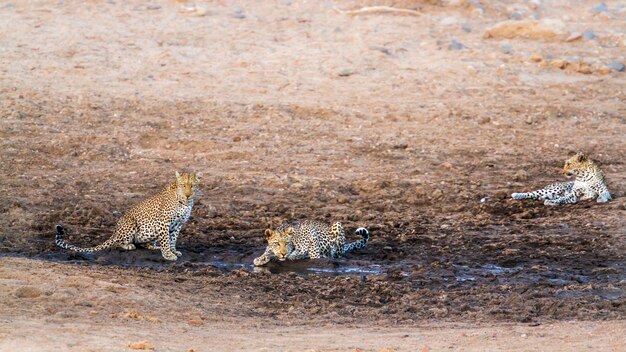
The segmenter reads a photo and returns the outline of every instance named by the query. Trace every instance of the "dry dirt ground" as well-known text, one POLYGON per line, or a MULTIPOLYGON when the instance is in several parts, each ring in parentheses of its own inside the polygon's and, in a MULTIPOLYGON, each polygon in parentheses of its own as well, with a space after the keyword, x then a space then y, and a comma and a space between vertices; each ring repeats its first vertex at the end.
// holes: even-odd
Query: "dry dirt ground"
POLYGON ((604 8, 594 1, 363 1, 359 2, 301 1, 126 2, 108 1, 0 2, 0 350, 119 351, 134 347, 166 351, 211 350, 466 351, 623 350, 626 346, 626 73, 618 70, 626 55, 626 3, 606 0, 604 8), (105 240, 122 213, 173 180, 174 170, 204 172, 201 194, 178 245, 184 256, 172 265, 148 250, 103 252, 89 258, 56 249, 53 226, 60 222, 69 229, 71 244, 95 244, 105 240), (373 236, 367 248, 341 259, 286 263, 255 271, 249 263, 264 250, 263 231, 292 217, 342 221, 348 229, 366 225, 373 236), (530 190, 563 178, 561 168, 565 158, 582 150, 603 167, 615 200, 607 204, 587 203, 547 208, 539 202, 511 200, 512 191, 530 190), (421 15, 382 13, 352 15, 340 12, 372 5, 387 5, 419 11, 421 15))

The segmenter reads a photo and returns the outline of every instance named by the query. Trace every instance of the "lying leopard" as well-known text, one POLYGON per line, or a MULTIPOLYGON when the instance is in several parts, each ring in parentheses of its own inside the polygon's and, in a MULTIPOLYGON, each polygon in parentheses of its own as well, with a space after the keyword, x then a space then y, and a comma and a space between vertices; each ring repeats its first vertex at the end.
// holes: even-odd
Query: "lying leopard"
POLYGON ((573 175, 577 176, 574 181, 566 182, 559 182, 551 184, 542 189, 533 192, 523 193, 513 193, 511 198, 518 199, 543 199, 545 205, 574 204, 581 200, 597 198, 597 202, 602 203, 610 201, 612 198, 605 183, 605 178, 603 173, 599 167, 582 153, 578 153, 566 161, 563 171, 568 177, 573 175))
POLYGON ((118 222, 111 238, 98 246, 83 248, 68 244, 63 239, 66 230, 60 225, 56 225, 56 245, 62 248, 83 253, 91 253, 109 248, 116 247, 126 250, 135 250, 137 245, 142 245, 147 248, 161 251, 162 255, 165 259, 172 261, 183 255, 176 248, 177 238, 183 226, 189 218, 194 204, 194 199, 201 174, 176 173, 176 182, 167 186, 157 195, 138 204, 125 214, 118 222))
POLYGON ((324 257, 336 258, 349 251, 364 248, 369 239, 369 231, 364 228, 359 228, 354 232, 362 237, 360 240, 351 243, 345 244, 346 239, 344 230, 340 222, 336 222, 331 225, 322 222, 307 220, 286 223, 280 226, 276 230, 266 229, 265 234, 268 245, 264 253, 259 257, 254 260, 254 266, 260 266, 265 265, 273 259, 283 261, 286 259, 292 260, 307 259, 305 258, 316 259, 324 257))

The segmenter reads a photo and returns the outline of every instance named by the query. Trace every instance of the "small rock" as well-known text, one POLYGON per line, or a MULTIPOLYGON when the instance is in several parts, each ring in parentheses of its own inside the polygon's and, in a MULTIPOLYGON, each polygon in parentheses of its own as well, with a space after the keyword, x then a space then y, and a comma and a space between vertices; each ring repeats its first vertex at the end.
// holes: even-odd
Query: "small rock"
POLYGON ((541 6, 541 1, 539 0, 530 0, 528 5, 530 9, 536 10, 540 8, 541 6))
POLYGON ((204 324, 202 320, 196 319, 190 319, 189 321, 188 319, 188 324, 192 326, 202 326, 204 324))
POLYGON ((624 63, 615 61, 613 62, 611 62, 606 65, 607 66, 614 70, 618 72, 622 72, 624 71, 626 67, 625 67, 624 63))
POLYGON ((518 11, 514 11, 516 12, 511 13, 509 17, 510 18, 514 20, 521 20, 523 17, 523 13, 518 11))
POLYGON ((569 64, 575 64, 580 62, 581 61, 580 57, 576 56, 572 56, 574 57, 569 57, 564 60, 569 64))
POLYGON ((21 287, 16 290, 15 295, 18 298, 36 298, 42 295, 42 291, 37 288, 33 287, 21 287))
POLYGON ((566 27, 564 22, 558 19, 545 19, 540 21, 534 20, 515 21, 509 20, 497 23, 486 31, 483 36, 485 38, 499 38, 510 39, 517 38, 543 40, 550 40, 561 39, 567 36, 566 27))
POLYGON ((406 143, 398 143, 393 145, 393 149, 406 149, 408 148, 408 144, 406 143))
POLYGON ((450 169, 454 166, 449 162, 445 162, 441 164, 442 167, 446 169, 450 169))
POLYGON ((389 49, 381 46, 371 45, 373 46, 369 46, 370 51, 371 50, 374 50, 379 51, 389 56, 393 56, 389 49))
POLYGON ((542 55, 538 53, 534 53, 536 54, 530 55, 532 56, 528 59, 532 62, 539 62, 543 61, 542 55))
POLYGON ((356 72, 352 69, 345 69, 341 71, 340 71, 338 75, 341 77, 345 77, 353 75, 356 72))
POLYGON ((484 116, 479 120, 479 124, 486 124, 491 122, 491 121, 490 117, 486 116, 484 116))
POLYGON ((526 181, 528 178, 528 173, 524 170, 519 170, 513 177, 514 181, 526 181))
POLYGON ((533 217, 533 213, 527 210, 523 212, 522 212, 519 217, 522 219, 532 219, 533 217))
POLYGON ((339 196, 337 199, 337 202, 340 204, 346 204, 348 201, 347 197, 343 196, 339 196))
POLYGON ((443 18, 440 22, 440 24, 445 26, 446 25, 454 25, 458 23, 458 19, 455 17, 450 16, 443 18))
POLYGON ((502 45, 500 50, 501 50, 502 53, 507 54, 511 54, 513 50, 509 43, 506 43, 502 45))
POLYGON ((431 197, 434 199, 438 199, 443 197, 443 191, 439 189, 437 189, 431 193, 431 197))
POLYGON ((466 48, 466 46, 454 39, 453 39, 449 45, 448 44, 448 49, 451 50, 461 50, 465 48, 466 48))
POLYGON ((603 66, 599 68, 598 67, 597 73, 603 75, 609 74, 614 71, 609 67, 607 66, 603 66))
POLYGON ((567 42, 573 42, 581 39, 584 36, 580 33, 574 33, 569 36, 569 37, 564 40, 567 42))
POLYGON ((233 16, 236 18, 241 19, 245 19, 246 17, 246 16, 243 10, 239 8, 235 8, 233 16))
POLYGON ((241 141, 241 137, 240 136, 236 136, 233 138, 233 142, 239 142, 241 141))
POLYGON ((202 17, 208 15, 209 12, 207 8, 201 6, 196 8, 195 13, 196 15, 202 17))
POLYGON ((468 33, 472 32, 472 28, 468 25, 463 25, 462 28, 462 30, 468 33))
POLYGON ((129 343, 128 346, 130 349, 141 350, 154 350, 155 348, 156 347, 152 344, 147 342, 138 342, 134 343, 129 343))
POLYGON ((591 74, 593 71, 592 67, 586 62, 581 60, 581 61, 578 62, 578 64, 576 68, 576 72, 584 74, 591 74))
POLYGON ((550 65, 556 68, 560 69, 564 69, 568 64, 566 61, 559 59, 555 59, 550 62, 550 65))
POLYGON ((587 30, 582 33, 582 37, 586 40, 592 40, 597 38, 596 34, 592 31, 591 30, 587 30))
POLYGON ((389 251, 393 249, 391 246, 384 246, 383 249, 385 250, 389 250, 389 251))
POLYGON ((606 4, 604 3, 600 3, 600 4, 593 7, 591 11, 594 13, 598 14, 600 13, 607 12, 608 10, 608 8, 606 4))

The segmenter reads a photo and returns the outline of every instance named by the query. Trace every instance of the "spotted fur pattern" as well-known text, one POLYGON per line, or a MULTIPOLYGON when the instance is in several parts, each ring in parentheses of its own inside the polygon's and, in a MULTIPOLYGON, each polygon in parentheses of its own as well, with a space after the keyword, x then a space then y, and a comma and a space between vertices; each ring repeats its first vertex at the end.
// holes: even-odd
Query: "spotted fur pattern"
POLYGON ((194 199, 201 174, 180 174, 176 172, 176 182, 167 186, 157 195, 138 204, 129 211, 118 221, 113 234, 108 240, 98 246, 82 248, 66 243, 63 239, 66 230, 60 225, 56 225, 56 245, 62 248, 83 253, 90 253, 115 247, 125 250, 135 250, 137 245, 142 245, 147 248, 161 251, 162 255, 165 259, 172 261, 183 255, 176 248, 177 238, 183 226, 189 219, 194 203, 194 199))
POLYGON ((346 244, 346 239, 344 229, 339 221, 329 225, 322 222, 307 220, 286 223, 280 226, 276 230, 266 229, 265 234, 268 245, 264 253, 253 261, 256 266, 261 266, 266 264, 273 259, 282 261, 286 259, 293 260, 308 259, 306 258, 315 259, 325 257, 336 258, 349 251, 364 248, 369 239, 369 231, 364 228, 359 228, 354 232, 362 238, 360 240, 346 244))
POLYGON ((573 204, 581 200, 593 199, 596 198, 597 202, 602 203, 610 201, 612 198, 605 183, 605 178, 603 173, 599 167, 582 153, 578 153, 566 161, 563 171, 567 176, 576 175, 575 181, 553 183, 542 189, 533 192, 523 193, 513 193, 511 198, 518 199, 539 199, 544 200, 545 205, 573 204))

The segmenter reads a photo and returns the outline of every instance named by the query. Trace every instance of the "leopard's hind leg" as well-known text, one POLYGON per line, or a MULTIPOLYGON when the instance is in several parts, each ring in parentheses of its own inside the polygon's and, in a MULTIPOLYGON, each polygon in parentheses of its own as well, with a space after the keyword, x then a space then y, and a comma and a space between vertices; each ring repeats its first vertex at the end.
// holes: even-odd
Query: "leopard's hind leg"
POLYGON ((135 250, 136 246, 134 242, 137 236, 139 230, 135 222, 130 218, 125 218, 119 222, 115 230, 115 236, 118 240, 117 247, 121 249, 126 251, 135 250))
POLYGON ((554 200, 560 198, 565 194, 571 191, 575 182, 557 182, 549 185, 541 189, 532 192, 520 193, 514 193, 510 196, 514 199, 531 199, 554 200))
POLYGON ((345 231, 341 223, 339 222, 334 222, 331 227, 331 234, 333 243, 333 247, 331 250, 330 257, 335 258, 339 257, 344 252, 345 240, 346 240, 345 231))
POLYGON ((569 204, 573 204, 577 202, 578 200, 576 193, 572 192, 563 197, 558 198, 554 199, 547 199, 544 201, 544 205, 552 205, 569 204))

